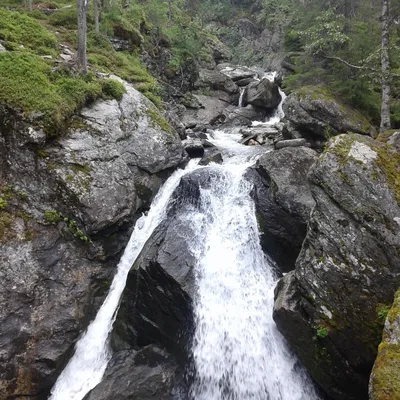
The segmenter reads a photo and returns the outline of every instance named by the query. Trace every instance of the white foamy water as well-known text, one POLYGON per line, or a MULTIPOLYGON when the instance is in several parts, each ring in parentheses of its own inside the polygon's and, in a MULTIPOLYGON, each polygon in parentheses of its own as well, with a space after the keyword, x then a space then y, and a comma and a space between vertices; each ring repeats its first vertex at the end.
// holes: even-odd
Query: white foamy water
POLYGON ((238 103, 238 106, 241 107, 243 106, 243 100, 245 89, 245 87, 241 87, 240 90, 240 95, 238 103))
POLYGON ((82 400, 84 396, 100 382, 111 357, 108 345, 108 337, 113 325, 121 296, 125 286, 129 270, 156 226, 165 218, 168 202, 174 190, 177 186, 182 176, 197 168, 197 161, 191 161, 185 170, 177 170, 165 183, 155 198, 147 215, 143 215, 137 222, 128 244, 118 265, 117 271, 108 294, 98 313, 76 345, 75 353, 59 377, 51 392, 50 400, 82 400))
POLYGON ((272 318, 273 304, 273 292, 276 282, 272 269, 261 249, 253 199, 250 195, 251 185, 242 177, 249 165, 257 158, 257 154, 250 155, 246 146, 235 144, 223 132, 215 132, 213 142, 220 146, 225 158, 230 157, 226 164, 213 167, 211 186, 201 190, 201 209, 188 217, 197 232, 192 241, 192 250, 198 259, 195 272, 198 291, 194 308, 196 325, 193 348, 194 370, 194 381, 189 398, 197 400, 318 400, 311 382, 287 347, 272 318), (245 153, 245 157, 239 158, 239 147, 245 153))

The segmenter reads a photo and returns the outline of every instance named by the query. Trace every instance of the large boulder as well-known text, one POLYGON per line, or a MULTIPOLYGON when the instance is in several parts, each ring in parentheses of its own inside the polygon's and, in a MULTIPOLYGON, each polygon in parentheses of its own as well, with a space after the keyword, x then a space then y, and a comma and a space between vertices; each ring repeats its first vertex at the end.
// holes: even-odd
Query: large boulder
POLYGON ((264 121, 266 117, 266 111, 261 108, 256 108, 249 104, 245 107, 240 107, 230 106, 226 108, 223 112, 224 117, 223 128, 228 128, 251 125, 252 121, 264 121))
POLYGON ((188 108, 186 110, 182 116, 182 121, 185 126, 189 128, 193 127, 197 125, 203 125, 216 126, 225 121, 226 117, 224 114, 224 111, 227 106, 226 102, 214 97, 206 95, 193 95, 192 97, 198 101, 199 107, 198 109, 188 108))
POLYGON ((185 153, 179 138, 162 117, 152 103, 130 85, 125 83, 126 92, 119 103, 115 100, 99 101, 83 110, 72 122, 64 135, 48 139, 42 131, 31 126, 21 115, 6 108, 0 108, 0 276, 3 283, 0 290, 0 393, 2 398, 28 396, 39 399, 45 399, 57 376, 65 365, 81 332, 93 317, 106 294, 121 252, 128 241, 131 227, 141 211, 146 209, 162 183, 175 167, 185 161, 185 153))
POLYGON ((322 148, 328 139, 338 134, 350 132, 368 135, 375 136, 376 132, 368 120, 357 111, 341 103, 330 95, 328 91, 323 88, 317 87, 304 87, 291 93, 285 100, 283 104, 283 108, 286 123, 284 134, 287 139, 304 138, 310 141, 315 148, 322 148))
POLYGON ((195 89, 208 89, 214 91, 213 95, 221 100, 231 104, 237 104, 239 99, 240 93, 238 86, 228 77, 221 73, 216 70, 211 70, 201 69, 199 72, 199 77, 195 84, 195 89))
POLYGON ((85 398, 85 400, 128 400, 132 399, 149 400, 169 400, 173 399, 174 381, 177 365, 173 358, 164 350, 160 349, 155 346, 149 345, 138 351, 132 350, 125 350, 117 352, 110 361, 108 365, 102 380, 85 398))
POLYGON ((270 110, 275 108, 278 106, 282 99, 280 94, 278 85, 266 78, 263 78, 262 80, 250 83, 246 88, 244 93, 243 100, 243 105, 245 106, 248 104, 265 109, 270 110))
POLYGON ((367 137, 353 134, 337 136, 331 140, 326 150, 314 165, 309 174, 312 193, 316 203, 311 215, 307 235, 296 263, 295 271, 285 276, 278 284, 275 295, 274 318, 278 327, 307 369, 329 396, 338 400, 359 400, 367 398, 369 375, 375 359, 383 327, 382 310, 392 303, 394 294, 400 284, 400 190, 398 177, 400 172, 400 155, 393 150, 367 137))
POLYGON ((391 308, 386 307, 380 308, 380 317, 385 319, 385 314, 388 312, 383 333, 382 341, 378 349, 378 355, 375 361, 370 379, 369 394, 369 400, 400 400, 400 290, 398 290, 391 308))
POLYGON ((286 272, 294 269, 296 259, 299 253, 306 234, 311 211, 315 203, 312 197, 307 177, 308 170, 317 159, 315 151, 305 147, 289 148, 267 153, 258 160, 254 170, 255 187, 254 192, 256 210, 259 226, 262 232, 261 241, 264 251, 274 259, 282 271, 286 272))
POLYGON ((257 71, 254 70, 247 67, 233 65, 231 64, 221 64, 217 66, 217 70, 218 70, 223 74, 228 77, 233 81, 236 82, 241 81, 246 79, 250 79, 252 81, 255 77, 259 76, 258 75, 257 71))

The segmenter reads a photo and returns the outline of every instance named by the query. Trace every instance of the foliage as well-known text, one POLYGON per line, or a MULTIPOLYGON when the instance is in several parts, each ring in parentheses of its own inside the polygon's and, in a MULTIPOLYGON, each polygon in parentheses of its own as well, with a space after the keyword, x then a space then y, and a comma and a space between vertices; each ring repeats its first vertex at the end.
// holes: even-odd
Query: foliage
POLYGON ((49 32, 38 22, 28 16, 21 13, 15 12, 0 8, 0 39, 4 41, 4 44, 7 49, 12 50, 26 48, 37 54, 55 54, 56 42, 55 36, 49 32))
POLYGON ((115 99, 119 101, 122 97, 123 95, 126 91, 124 85, 120 82, 113 79, 105 79, 102 83, 102 89, 103 95, 107 98, 115 99))

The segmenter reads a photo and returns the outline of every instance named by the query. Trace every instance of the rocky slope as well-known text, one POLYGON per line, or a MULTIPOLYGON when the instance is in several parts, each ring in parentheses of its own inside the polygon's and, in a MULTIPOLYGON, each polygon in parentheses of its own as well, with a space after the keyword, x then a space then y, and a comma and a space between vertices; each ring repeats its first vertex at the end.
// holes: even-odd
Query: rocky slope
POLYGON ((126 244, 132 223, 141 211, 146 209, 163 181, 173 169, 185 162, 186 156, 179 137, 159 113, 153 104, 126 82, 122 100, 99 101, 84 110, 76 117, 65 135, 49 138, 41 131, 35 129, 18 114, 4 107, 0 111, 0 264, 0 273, 2 284, 0 291, 0 393, 6 397, 30 396, 38 399, 47 398, 48 391, 66 362, 81 330, 86 326, 106 293, 121 251, 126 244))
POLYGON ((331 141, 326 151, 310 171, 311 190, 316 204, 312 212, 307 234, 294 271, 286 275, 277 286, 275 296, 274 318, 279 328, 312 376, 333 399, 354 400, 367 398, 369 375, 376 356, 383 326, 382 311, 392 303, 394 294, 400 284, 400 238, 398 234, 400 221, 399 173, 400 163, 399 154, 392 148, 383 146, 369 138, 357 135, 340 135, 331 141))

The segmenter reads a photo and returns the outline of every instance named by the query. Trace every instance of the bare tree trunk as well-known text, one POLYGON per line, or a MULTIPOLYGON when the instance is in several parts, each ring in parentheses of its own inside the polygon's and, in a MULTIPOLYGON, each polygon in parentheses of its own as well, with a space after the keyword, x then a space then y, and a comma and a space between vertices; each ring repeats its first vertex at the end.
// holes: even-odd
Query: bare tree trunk
POLYGON ((28 9, 31 13, 32 9, 32 0, 28 0, 28 9))
POLYGON ((172 6, 171 8, 172 4, 172 0, 168 0, 168 18, 170 22, 172 19, 172 8, 171 10, 172 6))
POLYGON ((99 23, 100 7, 99 0, 93 0, 94 9, 94 13, 95 31, 97 33, 99 33, 99 23))
POLYGON ((86 39, 87 25, 86 18, 87 4, 87 0, 77 0, 78 18, 78 66, 81 72, 87 72, 87 66, 86 45, 86 39))
POLYGON ((389 48, 389 0, 382 0, 382 13, 381 17, 382 21, 381 46, 381 88, 382 92, 381 107, 381 116, 380 131, 382 132, 391 128, 390 116, 390 71, 389 48))

